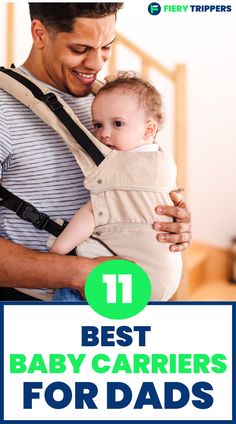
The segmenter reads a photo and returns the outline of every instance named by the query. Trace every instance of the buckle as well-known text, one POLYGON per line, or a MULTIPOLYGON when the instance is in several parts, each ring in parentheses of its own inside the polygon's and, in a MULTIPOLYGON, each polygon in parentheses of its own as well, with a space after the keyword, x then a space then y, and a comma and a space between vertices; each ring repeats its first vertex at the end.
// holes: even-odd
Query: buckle
POLYGON ((26 202, 22 201, 17 209, 16 213, 19 217, 28 222, 32 223, 36 228, 40 230, 44 230, 49 220, 49 218, 46 214, 42 213, 41 213, 34 207, 30 204, 26 202))
POLYGON ((55 94, 51 92, 44 95, 41 100, 43 100, 53 112, 55 112, 61 109, 63 109, 63 105, 59 102, 55 94))

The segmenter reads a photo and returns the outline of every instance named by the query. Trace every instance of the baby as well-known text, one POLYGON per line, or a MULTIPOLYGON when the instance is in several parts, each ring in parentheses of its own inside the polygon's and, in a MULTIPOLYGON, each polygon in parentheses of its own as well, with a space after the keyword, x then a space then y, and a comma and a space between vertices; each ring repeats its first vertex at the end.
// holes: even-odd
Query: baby
MULTIPOLYGON (((162 125, 162 104, 160 95, 154 86, 130 73, 119 73, 116 79, 111 80, 100 89, 92 104, 92 118, 96 138, 112 150, 104 162, 98 168, 100 173, 85 179, 85 185, 90 191, 92 199, 78 211, 61 234, 56 240, 50 252, 61 254, 66 254, 78 246, 77 254, 87 257, 117 255, 132 260, 141 266, 149 275, 152 285, 152 300, 167 300, 173 295, 177 288, 181 277, 182 263, 180 253, 170 253, 167 245, 157 243, 155 232, 152 227, 155 217, 155 208, 157 204, 171 204, 168 192, 175 188, 176 168, 171 156, 163 151, 156 142, 155 138, 162 125)), ((68 289, 60 289, 55 291, 55 300, 77 300, 81 299, 79 292, 68 289)), ((169 220, 164 216, 162 220, 169 220)))

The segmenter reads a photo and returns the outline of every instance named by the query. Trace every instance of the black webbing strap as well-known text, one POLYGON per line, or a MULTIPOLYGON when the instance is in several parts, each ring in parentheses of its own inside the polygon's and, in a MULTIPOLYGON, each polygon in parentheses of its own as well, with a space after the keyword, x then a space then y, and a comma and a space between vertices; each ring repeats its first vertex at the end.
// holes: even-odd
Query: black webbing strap
MULTIPOLYGON (((0 202, 0 206, 3 206, 8 209, 16 213, 17 216, 26 221, 31 223, 33 226, 39 230, 44 230, 56 237, 58 237, 65 228, 66 223, 62 226, 50 219, 50 218, 47 214, 40 212, 32 205, 30 203, 23 200, 7 190, 7 189, 0 185, 0 202)), ((69 255, 76 255, 74 249, 69 255)))
POLYGON ((4 67, 0 67, 0 71, 7 74, 22 84, 31 91, 34 96, 39 100, 44 102, 54 113, 67 129, 73 137, 78 144, 85 150, 95 163, 98 166, 105 158, 98 148, 95 146, 91 140, 83 131, 73 120, 63 107, 63 106, 59 101, 54 93, 51 92, 45 95, 38 86, 28 79, 20 74, 9 69, 5 69, 4 67))

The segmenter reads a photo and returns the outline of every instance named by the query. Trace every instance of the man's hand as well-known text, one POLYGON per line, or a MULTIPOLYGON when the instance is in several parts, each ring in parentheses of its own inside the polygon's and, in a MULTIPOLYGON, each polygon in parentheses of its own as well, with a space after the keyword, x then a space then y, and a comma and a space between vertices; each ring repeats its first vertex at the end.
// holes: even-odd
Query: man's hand
POLYGON ((84 286, 89 273, 98 265, 109 260, 112 260, 123 259, 123 258, 116 256, 108 256, 106 257, 98 257, 91 259, 87 258, 79 257, 79 271, 80 269, 79 276, 79 282, 77 278, 77 280, 74 287, 73 288, 80 291, 81 296, 85 299, 84 286))
POLYGON ((185 250, 190 244, 191 240, 191 215, 187 207, 185 202, 183 201, 182 190, 181 189, 170 192, 170 197, 174 204, 173 206, 162 206, 164 205, 157 206, 156 210, 157 214, 162 215, 168 216, 173 218, 173 222, 160 222, 158 221, 154 223, 154 229, 162 232, 157 235, 157 240, 162 243, 171 243, 169 248, 171 252, 177 252, 185 250))

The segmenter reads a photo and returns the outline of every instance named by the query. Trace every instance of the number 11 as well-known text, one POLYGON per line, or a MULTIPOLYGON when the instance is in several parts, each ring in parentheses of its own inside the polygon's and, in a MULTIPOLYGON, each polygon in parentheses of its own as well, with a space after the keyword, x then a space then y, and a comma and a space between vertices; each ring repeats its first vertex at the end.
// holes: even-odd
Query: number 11
POLYGON ((130 274, 103 274, 103 281, 107 286, 107 303, 111 303, 116 304, 117 302, 117 275, 118 277, 118 283, 122 283, 122 303, 132 303, 132 275, 130 274))

